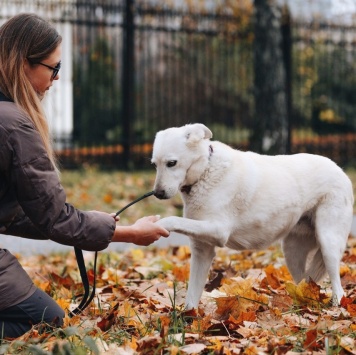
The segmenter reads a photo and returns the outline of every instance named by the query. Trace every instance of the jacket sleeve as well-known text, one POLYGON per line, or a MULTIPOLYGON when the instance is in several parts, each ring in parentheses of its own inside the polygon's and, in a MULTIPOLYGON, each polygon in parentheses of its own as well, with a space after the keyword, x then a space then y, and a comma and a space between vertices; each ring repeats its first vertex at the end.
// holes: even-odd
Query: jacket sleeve
POLYGON ((84 212, 75 208, 70 204, 66 203, 66 195, 50 160, 47 155, 38 132, 30 124, 23 124, 11 133, 8 142, 8 149, 12 150, 12 170, 11 181, 15 189, 16 195, 24 214, 15 219, 13 225, 9 227, 8 232, 12 231, 21 236, 25 235, 29 238, 42 239, 39 234, 61 244, 78 247, 85 250, 94 251, 105 249, 110 242, 114 232, 116 223, 113 217, 106 213, 97 211, 84 212))

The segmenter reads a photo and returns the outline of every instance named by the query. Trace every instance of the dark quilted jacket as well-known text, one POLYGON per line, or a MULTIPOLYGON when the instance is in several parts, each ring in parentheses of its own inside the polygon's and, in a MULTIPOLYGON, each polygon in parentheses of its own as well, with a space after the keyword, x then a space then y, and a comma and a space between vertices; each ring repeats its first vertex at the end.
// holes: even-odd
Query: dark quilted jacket
MULTIPOLYGON (((34 239, 49 239, 64 245, 75 246, 81 249, 92 251, 98 251, 106 248, 110 242, 115 228, 115 219, 108 214, 95 211, 85 212, 77 209, 67 202, 65 193, 60 183, 58 176, 47 155, 39 134, 24 113, 0 92, 0 233, 34 239)), ((0 248, 0 310, 22 301, 31 295, 35 290, 30 279, 23 275, 21 280, 17 278, 17 271, 20 266, 14 256, 6 250, 0 248), (12 280, 16 280, 17 290, 12 280)))

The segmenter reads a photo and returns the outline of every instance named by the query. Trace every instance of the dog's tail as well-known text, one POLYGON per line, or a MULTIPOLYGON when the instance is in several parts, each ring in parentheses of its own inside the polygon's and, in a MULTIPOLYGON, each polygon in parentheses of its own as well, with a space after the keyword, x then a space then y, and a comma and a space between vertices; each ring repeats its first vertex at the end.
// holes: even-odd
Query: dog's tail
POLYGON ((326 272, 325 264, 323 258, 320 248, 319 248, 314 255, 311 261, 307 270, 306 270, 303 278, 307 280, 311 279, 316 282, 320 281, 325 276, 326 272))

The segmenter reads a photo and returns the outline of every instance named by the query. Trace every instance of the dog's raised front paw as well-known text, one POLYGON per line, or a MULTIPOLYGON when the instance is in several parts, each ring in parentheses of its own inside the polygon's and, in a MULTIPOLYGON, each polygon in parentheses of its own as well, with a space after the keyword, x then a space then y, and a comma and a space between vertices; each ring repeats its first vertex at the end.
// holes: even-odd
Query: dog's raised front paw
POLYGON ((171 231, 175 231, 178 227, 179 225, 179 221, 177 224, 177 219, 178 217, 170 216, 172 217, 166 217, 161 219, 156 222, 158 224, 162 227, 171 232, 171 231))

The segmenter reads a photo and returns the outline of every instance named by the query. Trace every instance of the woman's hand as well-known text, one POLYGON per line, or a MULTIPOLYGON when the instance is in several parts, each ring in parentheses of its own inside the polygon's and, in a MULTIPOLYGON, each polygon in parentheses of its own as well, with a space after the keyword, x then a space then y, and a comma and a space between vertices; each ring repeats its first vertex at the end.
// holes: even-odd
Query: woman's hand
POLYGON ((137 245, 143 246, 147 246, 158 240, 161 237, 169 237, 169 232, 155 223, 159 220, 160 216, 149 216, 138 219, 133 225, 129 226, 123 226, 117 225, 111 242, 120 242, 133 243, 137 245))

